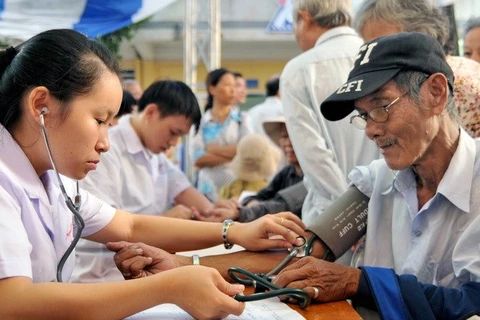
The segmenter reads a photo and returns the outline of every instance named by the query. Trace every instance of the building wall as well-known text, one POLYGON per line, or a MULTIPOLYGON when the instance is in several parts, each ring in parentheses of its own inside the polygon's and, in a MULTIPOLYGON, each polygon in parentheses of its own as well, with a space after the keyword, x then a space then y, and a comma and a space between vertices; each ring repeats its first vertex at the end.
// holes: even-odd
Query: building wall
MULTIPOLYGON (((121 60, 121 68, 134 70, 136 77, 140 82, 144 88, 156 80, 167 79, 183 80, 183 61, 163 61, 141 60, 121 60)), ((252 61, 231 60, 222 62, 222 67, 226 68, 230 70, 242 73, 247 80, 258 80, 258 87, 254 88, 249 88, 249 93, 254 94, 264 94, 266 81, 274 74, 281 73, 287 61, 252 61)), ((204 82, 207 72, 203 64, 200 64, 197 70, 197 92, 205 92, 204 82)))

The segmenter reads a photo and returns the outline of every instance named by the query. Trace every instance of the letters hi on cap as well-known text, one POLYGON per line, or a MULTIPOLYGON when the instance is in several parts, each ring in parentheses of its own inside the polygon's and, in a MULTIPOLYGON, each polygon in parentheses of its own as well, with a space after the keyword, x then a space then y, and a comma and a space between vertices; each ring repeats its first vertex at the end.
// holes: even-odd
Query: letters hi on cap
POLYGON ((344 118, 354 110, 354 100, 361 98, 373 92, 381 87, 402 71, 418 71, 430 75, 438 72, 443 74, 448 78, 451 94, 453 90, 454 77, 453 72, 445 60, 445 55, 442 47, 436 39, 424 33, 410 32, 381 37, 367 43, 362 46, 356 58, 354 66, 348 77, 348 81, 339 88, 321 104, 321 111, 326 120, 336 121, 344 118))

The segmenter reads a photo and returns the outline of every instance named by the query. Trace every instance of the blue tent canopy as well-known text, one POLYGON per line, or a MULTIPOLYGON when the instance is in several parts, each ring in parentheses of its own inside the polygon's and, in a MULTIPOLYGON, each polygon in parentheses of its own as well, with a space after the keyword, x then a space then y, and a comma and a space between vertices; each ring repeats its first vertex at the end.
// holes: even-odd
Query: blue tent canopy
POLYGON ((42 31, 59 28, 67 28, 76 30, 94 38, 107 34, 144 19, 152 15, 176 0, 0 0, 0 38, 9 39, 25 40, 42 31))

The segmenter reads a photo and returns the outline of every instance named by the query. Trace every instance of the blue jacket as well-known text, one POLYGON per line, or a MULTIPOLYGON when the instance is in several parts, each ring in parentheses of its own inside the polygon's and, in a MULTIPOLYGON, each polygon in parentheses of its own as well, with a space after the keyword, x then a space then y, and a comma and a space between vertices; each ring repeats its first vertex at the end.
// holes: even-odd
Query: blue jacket
POLYGON ((458 289, 447 288, 418 282, 416 277, 412 275, 398 275, 391 269, 375 267, 363 267, 358 292, 352 299, 354 305, 361 306, 376 310, 380 314, 381 318, 390 320, 401 319, 429 320, 434 319, 466 319, 474 315, 480 315, 480 283, 474 282, 465 283, 458 289))

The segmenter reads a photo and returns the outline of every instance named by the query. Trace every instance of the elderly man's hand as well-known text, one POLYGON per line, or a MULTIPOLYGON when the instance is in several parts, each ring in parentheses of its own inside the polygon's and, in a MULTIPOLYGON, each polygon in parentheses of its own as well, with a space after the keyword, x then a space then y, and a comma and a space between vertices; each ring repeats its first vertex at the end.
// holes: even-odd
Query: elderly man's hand
POLYGON ((323 302, 335 301, 347 299, 353 296, 357 291, 361 272, 359 269, 345 266, 310 257, 305 257, 290 265, 280 272, 274 281, 275 284, 283 287, 303 289, 310 293, 311 296, 318 301, 323 302), (315 287, 318 291, 317 297, 315 297, 315 287))
POLYGON ((112 251, 116 252, 114 256, 114 261, 117 267, 123 275, 125 279, 139 278, 148 276, 181 266, 192 264, 191 258, 171 254, 161 249, 141 243, 131 243, 123 241, 118 242, 111 242, 107 243, 107 248, 112 251))

